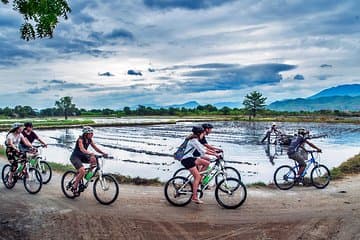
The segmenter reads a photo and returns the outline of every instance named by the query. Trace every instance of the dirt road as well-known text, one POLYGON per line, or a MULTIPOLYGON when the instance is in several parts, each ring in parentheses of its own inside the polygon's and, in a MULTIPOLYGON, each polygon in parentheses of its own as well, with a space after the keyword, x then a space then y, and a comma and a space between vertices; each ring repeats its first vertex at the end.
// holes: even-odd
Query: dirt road
POLYGON ((244 205, 235 210, 226 210, 219 207, 215 201, 213 191, 206 192, 204 198, 205 204, 201 205, 191 204, 181 208, 170 206, 165 200, 162 187, 155 187, 124 185, 120 185, 120 192, 118 200, 112 206, 103 206, 96 201, 90 188, 79 198, 73 200, 65 198, 61 191, 60 184, 60 175, 56 174, 50 183, 44 186, 40 193, 36 195, 31 195, 26 192, 21 182, 12 190, 7 189, 0 182, 0 239, 147 239, 282 239, 360 239, 360 175, 351 177, 339 182, 332 182, 325 190, 319 190, 312 187, 296 187, 288 191, 264 188, 259 189, 253 188, 248 189, 248 198, 244 205))

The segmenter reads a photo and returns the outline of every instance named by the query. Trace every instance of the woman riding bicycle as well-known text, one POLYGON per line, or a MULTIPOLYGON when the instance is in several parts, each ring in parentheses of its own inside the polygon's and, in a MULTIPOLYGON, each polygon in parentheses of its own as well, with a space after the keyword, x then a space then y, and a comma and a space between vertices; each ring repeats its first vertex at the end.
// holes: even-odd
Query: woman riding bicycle
POLYGON ((199 141, 205 134, 204 128, 200 127, 192 127, 192 133, 187 139, 189 140, 187 144, 186 148, 184 152, 186 153, 181 160, 181 164, 190 171, 193 176, 194 176, 192 201, 199 204, 203 203, 203 201, 199 200, 197 196, 197 189, 202 177, 200 172, 205 170, 208 166, 210 162, 209 161, 208 157, 205 156, 205 154, 212 155, 219 157, 219 155, 212 152, 206 149, 199 141), (199 154, 200 152, 200 156, 196 157, 193 155, 196 150, 199 154))
POLYGON ((102 155, 107 156, 107 154, 99 149, 95 144, 93 140, 92 141, 94 129, 88 126, 84 126, 82 130, 83 134, 77 139, 76 143, 75 148, 70 158, 71 162, 78 172, 73 187, 74 196, 79 194, 78 190, 78 186, 79 182, 84 176, 86 171, 82 163, 90 163, 91 169, 96 167, 97 163, 96 158, 94 153, 88 151, 88 147, 91 145, 94 150, 102 155))
POLYGON ((307 144, 321 153, 321 149, 316 146, 312 143, 307 140, 309 133, 310 132, 303 129, 298 129, 298 135, 293 138, 288 148, 288 152, 287 153, 289 158, 295 160, 299 165, 299 170, 296 177, 297 178, 301 177, 306 167, 307 154, 303 154, 304 151, 306 151, 304 147, 305 143, 307 144))
POLYGON ((22 135, 22 126, 24 126, 20 123, 14 123, 12 126, 11 130, 7 134, 5 143, 6 147, 6 154, 9 161, 12 167, 11 166, 11 171, 9 177, 9 181, 13 181, 12 180, 13 175, 16 170, 18 165, 17 158, 19 158, 20 157, 22 153, 19 149, 19 144, 21 140, 27 147, 32 148, 32 146, 30 142, 22 135))

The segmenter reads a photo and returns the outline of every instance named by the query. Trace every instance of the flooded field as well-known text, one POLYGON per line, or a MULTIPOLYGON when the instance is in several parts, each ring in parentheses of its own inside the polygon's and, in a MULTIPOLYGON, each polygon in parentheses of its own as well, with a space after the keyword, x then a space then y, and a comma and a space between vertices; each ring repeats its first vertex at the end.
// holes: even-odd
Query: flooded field
MULTIPOLYGON (((111 160, 106 160, 105 168, 106 172, 117 173, 133 177, 158 178, 162 181, 166 181, 181 164, 170 156, 190 132, 192 126, 202 124, 191 122, 182 122, 175 124, 167 124, 147 126, 121 127, 107 127, 95 128, 94 141, 105 151, 115 158, 111 160)), ((270 123, 264 122, 235 122, 211 122, 215 127, 211 135, 207 136, 208 142, 224 149, 227 163, 239 170, 245 183, 252 183, 260 181, 267 183, 271 182, 275 169, 282 164, 294 164, 287 158, 286 150, 279 146, 271 145, 267 146, 259 143, 270 123)), ((289 133, 293 133, 297 128, 304 127, 310 130, 312 135, 327 135, 327 137, 314 139, 311 141, 323 150, 320 161, 331 169, 350 157, 358 153, 360 149, 360 125, 348 124, 294 123, 279 123, 279 128, 289 133)), ((36 132, 50 145, 42 152, 48 161, 69 164, 69 158, 77 137, 81 134, 81 129, 58 129, 56 130, 40 130, 36 132)), ((0 132, 0 141, 4 142, 6 132, 0 132)))

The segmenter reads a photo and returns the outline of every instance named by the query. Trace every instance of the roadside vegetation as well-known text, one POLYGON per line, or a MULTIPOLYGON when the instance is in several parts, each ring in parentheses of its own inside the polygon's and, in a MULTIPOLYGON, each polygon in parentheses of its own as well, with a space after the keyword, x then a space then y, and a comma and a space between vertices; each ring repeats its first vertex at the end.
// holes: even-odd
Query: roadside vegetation
POLYGON ((343 178, 347 175, 355 174, 359 174, 360 172, 360 153, 358 154, 344 162, 338 167, 332 169, 331 172, 332 179, 339 179, 343 178))

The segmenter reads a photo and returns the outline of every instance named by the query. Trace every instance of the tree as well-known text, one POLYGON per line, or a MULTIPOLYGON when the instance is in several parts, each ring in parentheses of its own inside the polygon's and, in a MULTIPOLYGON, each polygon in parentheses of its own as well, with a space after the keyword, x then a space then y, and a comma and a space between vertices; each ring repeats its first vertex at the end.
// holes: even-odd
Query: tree
MULTIPOLYGON (((27 41, 32 40, 36 38, 53 38, 53 32, 58 22, 60 17, 64 18, 66 20, 71 10, 66 0, 13 0, 13 9, 23 15, 24 21, 20 28, 21 38, 27 41)), ((2 3, 7 4, 11 1, 8 0, 1 0, 2 3)))
POLYGON ((243 102, 243 106, 244 104, 245 108, 249 114, 249 119, 251 119, 251 116, 255 117, 258 110, 264 109, 265 105, 266 97, 263 97, 261 93, 256 91, 254 91, 249 94, 246 95, 244 100, 243 102))
POLYGON ((76 110, 75 104, 72 103, 72 97, 66 96, 61 98, 60 99, 60 100, 55 102, 55 105, 59 111, 61 111, 64 115, 66 120, 68 119, 68 115, 70 115, 76 112, 77 108, 76 110))

